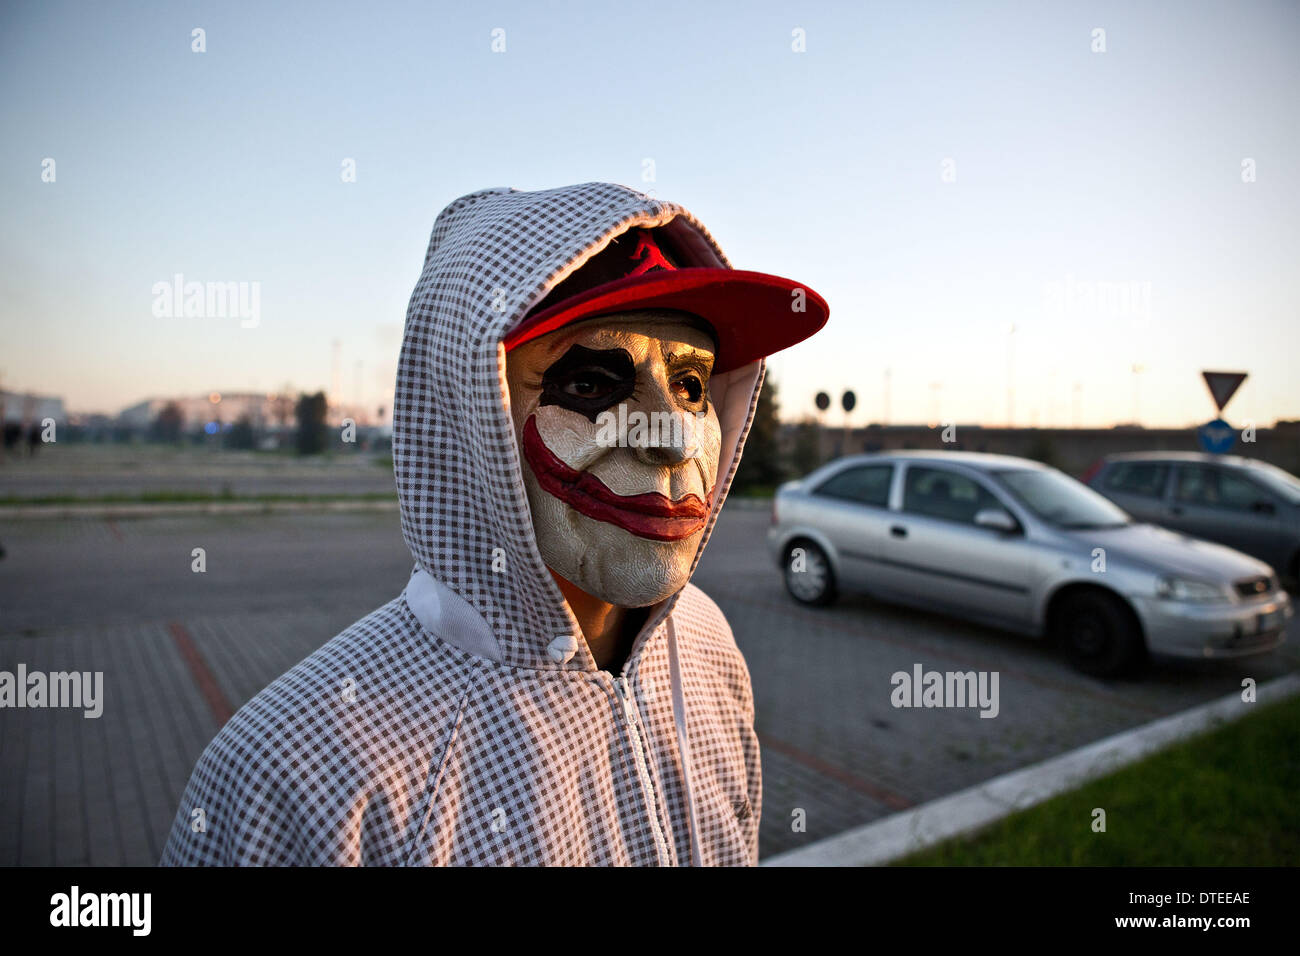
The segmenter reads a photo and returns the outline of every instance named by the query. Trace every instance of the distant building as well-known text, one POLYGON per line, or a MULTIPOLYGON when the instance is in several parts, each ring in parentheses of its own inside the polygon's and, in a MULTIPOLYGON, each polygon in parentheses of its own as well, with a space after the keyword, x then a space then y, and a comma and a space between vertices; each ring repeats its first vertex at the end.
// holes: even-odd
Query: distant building
POLYGON ((62 397, 40 396, 30 393, 22 393, 0 390, 0 406, 3 410, 2 423, 27 426, 40 423, 47 418, 51 418, 59 425, 67 424, 68 418, 62 397))
MULTIPOLYGON (((118 423, 133 428, 148 428, 168 405, 174 403, 180 411, 184 430, 196 430, 214 422, 220 425, 232 424, 246 417, 256 429, 295 427, 298 394, 232 393, 213 392, 206 395, 148 399, 124 409, 118 416, 118 423)), ((351 418, 359 427, 379 424, 375 409, 344 405, 329 407, 325 422, 332 426, 341 425, 344 418, 351 418)))
MULTIPOLYGON (((1124 424, 1108 428, 1006 428, 957 423, 953 426, 901 425, 870 425, 849 428, 783 423, 778 431, 778 447, 787 460, 794 461, 802 441, 811 446, 805 452, 809 465, 849 454, 906 450, 989 452, 1029 458, 1045 462, 1074 475, 1081 474, 1103 456, 1126 451, 1200 451, 1195 428, 1145 428, 1124 424), (801 435, 801 429, 810 427, 813 432, 801 435)), ((1294 421, 1279 421, 1273 428, 1259 427, 1250 440, 1239 439, 1231 450, 1231 454, 1268 461, 1295 474, 1300 474, 1300 429, 1294 421)))

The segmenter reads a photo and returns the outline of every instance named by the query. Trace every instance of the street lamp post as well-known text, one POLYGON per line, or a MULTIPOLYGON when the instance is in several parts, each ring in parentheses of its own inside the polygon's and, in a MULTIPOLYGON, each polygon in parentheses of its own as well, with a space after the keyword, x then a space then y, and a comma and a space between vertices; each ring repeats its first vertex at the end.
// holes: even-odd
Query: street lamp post
POLYGON ((1007 330, 1007 427, 1014 427, 1014 337, 1017 326, 1013 323, 1009 323, 1007 330))
POLYGON ((1132 370, 1134 376, 1133 381, 1133 421, 1134 425, 1140 424, 1140 385, 1141 375, 1145 370, 1145 366, 1140 363, 1133 363, 1132 370))

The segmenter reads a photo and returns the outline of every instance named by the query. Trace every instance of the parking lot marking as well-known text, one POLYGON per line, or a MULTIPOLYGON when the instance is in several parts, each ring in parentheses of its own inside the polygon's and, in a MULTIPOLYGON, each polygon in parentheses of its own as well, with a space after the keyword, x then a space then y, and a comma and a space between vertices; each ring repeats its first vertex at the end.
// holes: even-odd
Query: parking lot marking
POLYGON ((168 623, 168 628, 179 651, 186 664, 218 727, 224 726, 234 712, 231 705, 222 691, 212 672, 187 629, 179 622, 173 621, 168 623))
POLYGON ((760 743, 762 747, 775 751, 882 803, 896 810, 905 810, 914 805, 908 799, 885 788, 872 783, 783 741, 766 734, 760 734, 760 743))

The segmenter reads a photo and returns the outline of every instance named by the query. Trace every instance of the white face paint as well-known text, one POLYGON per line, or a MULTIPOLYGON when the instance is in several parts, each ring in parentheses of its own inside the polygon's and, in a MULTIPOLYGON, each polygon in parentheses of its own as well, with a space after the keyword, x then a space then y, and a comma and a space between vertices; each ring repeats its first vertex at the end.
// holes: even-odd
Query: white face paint
POLYGON ((512 416, 541 557, 554 572, 592 596, 621 607, 647 607, 668 597, 684 587, 710 513, 720 454, 721 428, 707 388, 715 351, 711 337, 673 312, 637 312, 596 318, 565 327, 520 345, 507 353, 507 374, 512 416))

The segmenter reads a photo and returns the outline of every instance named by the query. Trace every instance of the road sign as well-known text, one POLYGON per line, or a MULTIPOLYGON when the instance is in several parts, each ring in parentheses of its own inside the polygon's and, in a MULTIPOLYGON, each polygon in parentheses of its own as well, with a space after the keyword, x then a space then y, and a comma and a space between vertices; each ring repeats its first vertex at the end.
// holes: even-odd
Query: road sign
POLYGON ((1226 405, 1246 378, 1248 373, 1226 372, 1202 371, 1203 377, 1219 411, 1223 411, 1226 405))
POLYGON ((1207 452, 1213 454, 1223 454, 1227 452, 1233 447, 1236 437, 1236 432, 1229 423, 1220 418, 1211 421, 1201 426, 1197 430, 1198 438, 1202 448, 1207 452))

